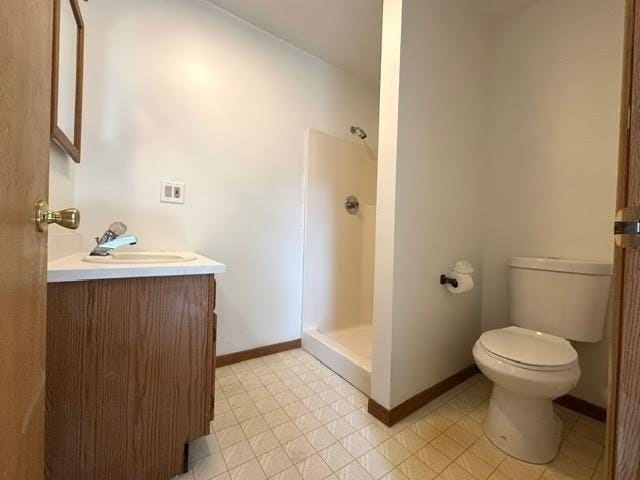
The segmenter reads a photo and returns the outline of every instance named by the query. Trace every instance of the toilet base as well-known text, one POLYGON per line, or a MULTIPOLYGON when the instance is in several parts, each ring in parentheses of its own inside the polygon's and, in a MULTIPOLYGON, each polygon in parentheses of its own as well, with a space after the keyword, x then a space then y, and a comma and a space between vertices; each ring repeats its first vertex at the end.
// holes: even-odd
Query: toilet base
POLYGON ((544 464, 553 460, 558 452, 562 431, 562 421, 554 414, 552 398, 532 398, 520 396, 506 390, 494 383, 488 414, 484 424, 485 433, 495 446, 511 456, 530 463, 544 464))

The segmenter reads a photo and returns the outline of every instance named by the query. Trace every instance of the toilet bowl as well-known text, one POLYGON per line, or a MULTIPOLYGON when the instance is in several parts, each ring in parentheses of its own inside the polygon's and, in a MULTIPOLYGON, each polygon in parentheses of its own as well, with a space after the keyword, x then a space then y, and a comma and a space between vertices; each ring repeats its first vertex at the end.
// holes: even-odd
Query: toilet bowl
POLYGON ((569 342, 562 338, 513 326, 485 332, 475 344, 473 350, 474 359, 480 369, 494 384, 488 413, 484 426, 485 435, 499 448, 514 457, 532 463, 542 464, 550 462, 557 455, 562 433, 562 424, 553 411, 553 400, 571 391, 581 377, 577 354, 569 342))
POLYGON ((509 322, 514 326, 488 331, 482 334, 474 346, 473 354, 478 367, 494 384, 488 413, 484 425, 485 434, 496 446, 512 456, 531 463, 548 463, 557 455, 562 432, 562 424, 554 413, 552 400, 570 392, 576 385, 581 375, 577 353, 567 339, 580 342, 599 342, 602 338, 608 307, 612 268, 610 263, 586 260, 565 259, 553 257, 511 257, 508 262, 510 303, 509 322))

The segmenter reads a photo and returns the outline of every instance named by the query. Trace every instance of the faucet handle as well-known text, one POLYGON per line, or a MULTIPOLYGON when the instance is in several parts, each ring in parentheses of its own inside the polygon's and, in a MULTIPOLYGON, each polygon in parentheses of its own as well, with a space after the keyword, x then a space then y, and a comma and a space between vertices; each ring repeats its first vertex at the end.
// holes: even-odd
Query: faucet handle
POLYGON ((112 232, 115 237, 117 237, 125 234, 127 230, 127 225, 120 221, 115 221, 117 222, 114 222, 109 226, 108 231, 112 232))

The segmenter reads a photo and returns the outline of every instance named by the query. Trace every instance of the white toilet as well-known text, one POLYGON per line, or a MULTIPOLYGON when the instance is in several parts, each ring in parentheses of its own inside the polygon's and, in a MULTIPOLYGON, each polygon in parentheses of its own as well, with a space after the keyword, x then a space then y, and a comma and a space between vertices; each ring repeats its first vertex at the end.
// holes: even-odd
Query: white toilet
POLYGON ((480 370, 494 383, 489 410, 484 426, 485 435, 500 449, 512 456, 528 462, 540 464, 550 462, 557 455, 563 426, 554 413, 552 400, 571 391, 576 385, 581 375, 577 352, 566 339, 582 342, 599 342, 602 338, 608 306, 612 269, 610 264, 588 261, 552 258, 515 257, 509 260, 510 321, 514 326, 484 332, 473 347, 473 355, 480 370))

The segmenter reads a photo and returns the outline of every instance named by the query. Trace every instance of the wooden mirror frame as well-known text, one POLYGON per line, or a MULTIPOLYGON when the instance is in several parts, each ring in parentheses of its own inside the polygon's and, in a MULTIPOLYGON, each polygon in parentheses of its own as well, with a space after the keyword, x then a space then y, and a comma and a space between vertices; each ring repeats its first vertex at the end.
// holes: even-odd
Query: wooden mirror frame
POLYGON ((78 2, 78 0, 53 0, 53 26, 52 83, 51 102, 51 137, 76 163, 80 163, 82 119, 83 78, 84 56, 84 23, 78 2), (59 77, 59 67, 60 29, 61 1, 68 1, 71 6, 77 27, 76 54, 76 73, 73 141, 58 125, 59 77))

